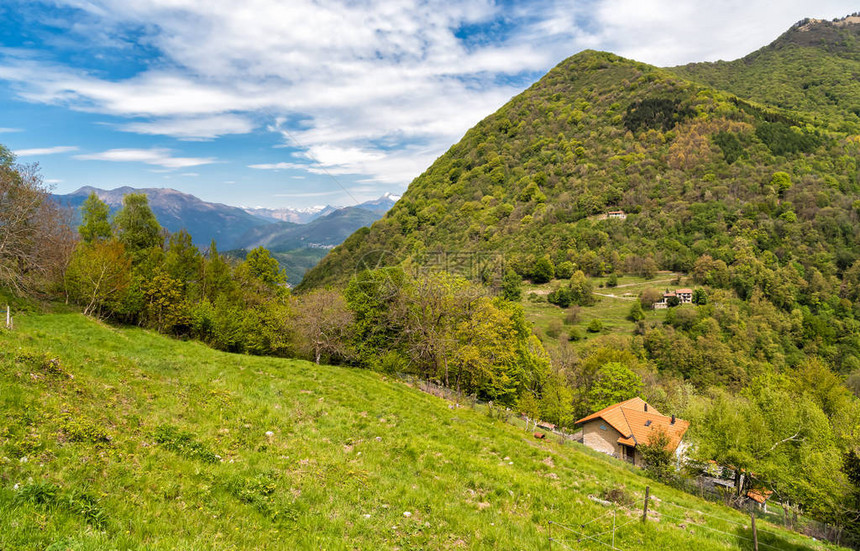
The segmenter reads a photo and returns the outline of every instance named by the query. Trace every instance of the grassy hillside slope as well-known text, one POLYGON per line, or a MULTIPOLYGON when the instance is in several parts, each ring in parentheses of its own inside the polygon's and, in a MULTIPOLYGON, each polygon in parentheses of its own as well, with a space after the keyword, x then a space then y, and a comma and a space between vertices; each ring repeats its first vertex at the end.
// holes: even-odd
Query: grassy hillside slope
MULTIPOLYGON (((19 316, 17 331, 0 334, 0 549, 281 549, 547 549, 548 521, 574 525, 596 519, 583 530, 594 536, 612 527, 608 509, 586 497, 621 488, 632 499, 630 516, 621 508, 616 544, 621 549, 696 549, 700 550, 749 549, 743 515, 650 482, 630 467, 575 446, 534 440, 531 435, 470 409, 451 409, 446 402, 369 371, 320 366, 300 361, 232 355, 136 329, 116 329, 73 314, 19 316), (653 488, 655 518, 644 525, 635 519, 646 483, 653 488)), ((781 549, 825 549, 824 545, 761 523, 761 541, 781 549)), ((576 549, 600 549, 606 544, 584 539, 576 549)), ((552 536, 575 542, 556 526, 552 536)))

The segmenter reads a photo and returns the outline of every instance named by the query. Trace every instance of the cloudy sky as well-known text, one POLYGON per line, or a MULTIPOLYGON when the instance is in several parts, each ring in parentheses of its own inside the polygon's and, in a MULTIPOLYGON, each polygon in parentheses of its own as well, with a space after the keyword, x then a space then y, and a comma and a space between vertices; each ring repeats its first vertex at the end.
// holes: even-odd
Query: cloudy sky
POLYGON ((251 206, 346 205, 390 192, 397 194, 476 122, 490 114, 564 58, 591 47, 662 66, 705 60, 735 59, 768 43, 804 16, 831 19, 857 10, 856 1, 818 0, 557 0, 500 1, 484 0, 133 0, 2 0, 0 14, 0 141, 18 154, 20 162, 39 162, 44 176, 62 194, 87 184, 99 187, 172 187, 212 201, 251 206))

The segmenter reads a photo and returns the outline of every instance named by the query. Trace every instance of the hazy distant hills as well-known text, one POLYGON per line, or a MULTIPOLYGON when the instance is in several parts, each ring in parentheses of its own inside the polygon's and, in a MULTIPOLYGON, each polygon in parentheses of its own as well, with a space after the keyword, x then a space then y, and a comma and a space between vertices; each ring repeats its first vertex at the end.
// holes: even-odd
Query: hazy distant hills
POLYGON ((326 250, 341 243, 345 238, 361 227, 368 226, 381 217, 396 201, 399 197, 387 194, 375 200, 344 208, 329 206, 304 209, 288 209, 243 208, 204 201, 194 196, 171 189, 119 187, 110 191, 87 186, 69 194, 52 196, 59 203, 75 210, 75 224, 80 222, 80 207, 91 192, 95 192, 115 212, 121 208, 123 196, 130 193, 146 193, 151 207, 160 224, 172 233, 186 228, 195 244, 206 248, 214 238, 220 251, 250 249, 262 245, 276 253, 293 282, 300 280, 302 275, 324 255, 326 250), (306 251, 296 252, 300 249, 314 249, 306 251))

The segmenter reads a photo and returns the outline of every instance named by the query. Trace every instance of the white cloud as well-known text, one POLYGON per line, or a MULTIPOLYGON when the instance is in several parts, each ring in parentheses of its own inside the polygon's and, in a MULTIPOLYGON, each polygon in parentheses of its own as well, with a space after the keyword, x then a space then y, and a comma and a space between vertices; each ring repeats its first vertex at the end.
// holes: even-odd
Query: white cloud
POLYGON ((247 134, 254 130, 255 125, 245 117, 228 114, 222 115, 194 117, 179 117, 143 122, 136 122, 120 125, 121 130, 140 134, 161 135, 172 136, 182 140, 194 141, 199 140, 210 140, 224 135, 235 134, 247 134))
POLYGON ((249 168, 261 170, 287 170, 291 169, 304 170, 308 169, 310 165, 296 163, 284 162, 280 162, 276 163, 268 163, 247 165, 249 168))
POLYGON ((216 163, 215 158, 172 157, 171 150, 162 148, 153 148, 151 149, 113 149, 98 153, 76 155, 74 158, 81 160, 95 160, 117 162, 136 162, 159 166, 165 169, 177 169, 216 163))
POLYGON ((334 190, 336 191, 316 192, 294 193, 290 193, 274 194, 275 197, 286 197, 303 198, 318 197, 336 195, 346 195, 346 192, 342 190, 334 190))
MULTIPOLYGON (((819 0, 812 8, 806 0, 728 0, 719 3, 708 0, 538 0, 510 4, 489 0, 454 2, 447 0, 365 0, 358 2, 327 0, 254 0, 246 2, 201 2, 194 0, 54 0, 88 14, 68 25, 69 38, 78 36, 107 48, 125 49, 130 36, 160 55, 134 76, 113 79, 50 62, 23 49, 0 49, 0 78, 12 82, 20 98, 127 119, 117 125, 122 131, 190 140, 211 140, 222 136, 246 134, 264 126, 282 135, 284 143, 302 151, 310 162, 264 162, 247 165, 257 170, 302 170, 333 175, 357 175, 367 180, 403 187, 471 127, 522 89, 524 82, 584 48, 605 49, 646 62, 664 65, 737 57, 766 44, 799 19, 809 16, 829 18, 856 11, 855 0, 819 0), (486 34, 469 38, 459 31, 471 25, 486 34)), ((103 160, 130 160, 171 168, 211 163, 214 159, 175 158, 160 150, 119 150, 103 160)))
POLYGON ((1 127, 0 127, 0 133, 11 133, 20 132, 23 130, 19 128, 1 127))
POLYGON ((17 157, 36 156, 41 156, 66 153, 78 150, 78 146, 53 146, 55 147, 25 149, 17 150, 13 152, 17 157))

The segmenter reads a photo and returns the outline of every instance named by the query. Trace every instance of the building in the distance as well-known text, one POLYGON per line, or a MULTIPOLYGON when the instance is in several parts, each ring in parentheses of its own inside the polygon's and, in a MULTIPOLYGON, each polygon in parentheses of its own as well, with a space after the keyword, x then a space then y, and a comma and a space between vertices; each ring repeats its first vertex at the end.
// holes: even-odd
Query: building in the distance
POLYGON ((675 290, 675 294, 679 300, 680 304, 691 304, 693 296, 693 290, 688 288, 684 288, 675 290))

